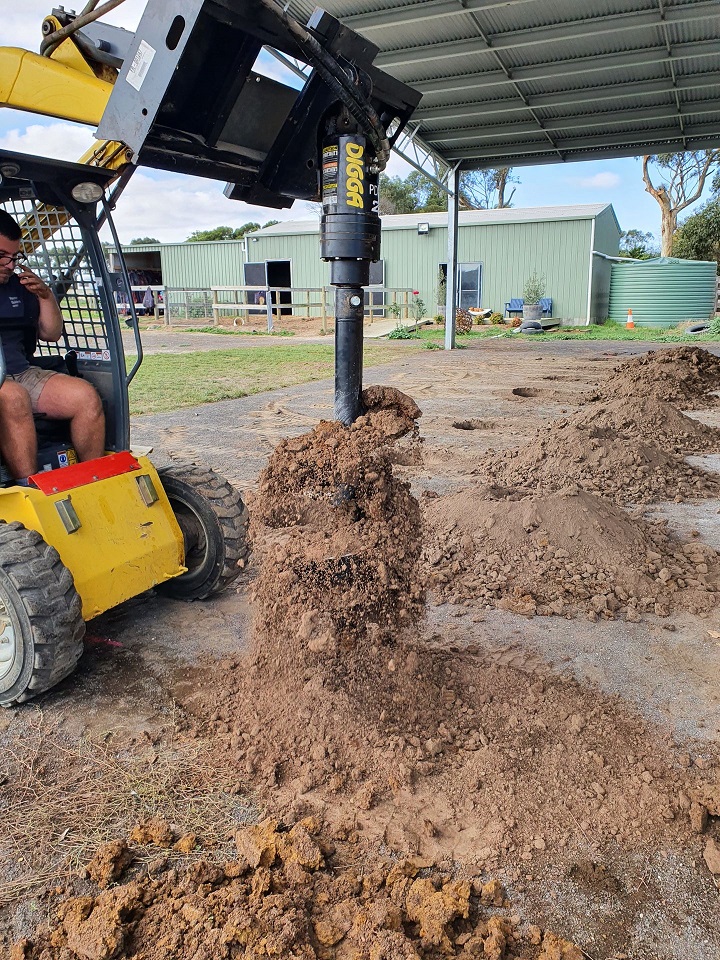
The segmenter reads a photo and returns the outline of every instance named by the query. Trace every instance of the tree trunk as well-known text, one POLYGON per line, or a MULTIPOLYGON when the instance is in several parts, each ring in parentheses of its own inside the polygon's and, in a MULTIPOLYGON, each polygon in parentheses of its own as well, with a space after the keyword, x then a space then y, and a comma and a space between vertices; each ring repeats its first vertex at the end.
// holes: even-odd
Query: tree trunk
POLYGON ((677 226, 677 212, 670 208, 670 204, 661 204, 661 214, 662 218, 661 225, 661 257, 670 257, 672 254, 673 239, 677 226))

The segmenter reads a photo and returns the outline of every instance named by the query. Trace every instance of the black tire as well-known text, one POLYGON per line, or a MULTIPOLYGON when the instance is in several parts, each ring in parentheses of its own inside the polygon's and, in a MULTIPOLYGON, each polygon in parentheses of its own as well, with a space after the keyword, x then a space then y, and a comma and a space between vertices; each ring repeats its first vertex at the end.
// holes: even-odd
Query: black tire
POLYGON ((85 624, 82 618, 82 604, 70 572, 63 564, 56 550, 45 542, 37 532, 27 529, 17 522, 0 524, 0 706, 9 707, 21 703, 49 689, 73 672, 82 653, 85 624))
POLYGON ((701 323, 690 326, 688 329, 688 333, 694 335, 702 333, 707 332, 709 328, 709 323, 701 323))
POLYGON ((250 554, 248 535, 248 512, 239 493, 226 480, 207 468, 191 464, 174 466, 160 472, 160 478, 182 531, 185 542, 185 562, 188 572, 157 586, 159 592, 178 599, 189 600, 205 599, 221 591, 238 577, 250 554))
POLYGON ((542 324, 537 321, 524 321, 520 327, 520 331, 525 333, 526 332, 533 331, 542 332, 542 324))

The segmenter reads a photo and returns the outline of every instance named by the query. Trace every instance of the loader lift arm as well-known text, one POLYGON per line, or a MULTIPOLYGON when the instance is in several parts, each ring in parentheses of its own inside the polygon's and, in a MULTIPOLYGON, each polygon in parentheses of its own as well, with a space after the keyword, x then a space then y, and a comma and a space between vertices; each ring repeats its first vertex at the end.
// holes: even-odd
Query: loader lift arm
MULTIPOLYGON (((228 181, 226 196, 276 208, 291 206, 295 199, 322 201, 320 254, 331 266, 331 283, 336 290, 335 416, 348 425, 361 414, 364 287, 369 283, 369 264, 380 257, 378 177, 421 95, 372 65, 379 48, 317 7, 305 26, 294 19, 278 0, 185 0, 181 8, 170 0, 149 0, 137 30, 128 37, 98 24, 73 30, 72 16, 59 8, 42 25, 49 58, 0 48, 0 104, 98 125, 97 135, 103 142, 90 161, 122 171, 130 163, 228 181), (254 63, 264 45, 310 64, 314 70, 300 92, 253 71, 254 63)), ((105 9, 123 0, 106 0, 105 9)))

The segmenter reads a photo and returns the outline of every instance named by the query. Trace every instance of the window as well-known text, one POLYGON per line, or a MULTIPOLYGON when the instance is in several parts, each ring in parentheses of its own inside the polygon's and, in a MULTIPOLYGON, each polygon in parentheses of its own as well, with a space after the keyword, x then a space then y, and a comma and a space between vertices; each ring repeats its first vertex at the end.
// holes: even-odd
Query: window
POLYGON ((460 309, 479 308, 481 304, 481 287, 482 267, 481 263, 458 264, 458 305, 460 309))

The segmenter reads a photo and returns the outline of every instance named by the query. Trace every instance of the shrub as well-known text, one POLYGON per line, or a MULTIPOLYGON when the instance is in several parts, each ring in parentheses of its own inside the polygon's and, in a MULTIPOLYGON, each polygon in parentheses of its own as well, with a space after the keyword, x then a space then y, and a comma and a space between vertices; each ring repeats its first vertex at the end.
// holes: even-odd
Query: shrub
POLYGON ((503 313, 495 312, 490 315, 487 322, 491 325, 500 325, 504 324, 505 319, 503 313))
POLYGON ((523 289, 523 297, 524 303, 530 305, 539 303, 541 298, 545 295, 545 276, 540 277, 536 272, 532 273, 525 282, 523 289))
POLYGON ((399 324, 388 334, 388 339, 408 340, 409 339, 419 339, 418 335, 412 332, 399 324))
POLYGON ((416 322, 420 322, 425 317, 427 313, 426 307, 424 302, 420 297, 414 297, 410 308, 412 315, 416 322))

